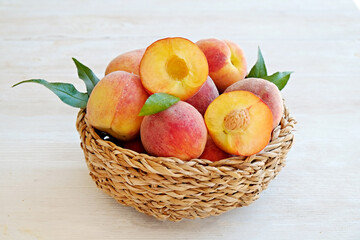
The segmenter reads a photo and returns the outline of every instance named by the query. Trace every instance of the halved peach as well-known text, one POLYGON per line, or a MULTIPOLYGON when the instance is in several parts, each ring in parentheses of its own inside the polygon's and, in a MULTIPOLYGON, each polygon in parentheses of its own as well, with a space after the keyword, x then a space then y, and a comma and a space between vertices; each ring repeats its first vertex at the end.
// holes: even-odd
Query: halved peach
POLYGON ((272 130, 272 113, 268 106, 258 97, 252 93, 247 91, 233 91, 221 95, 210 104, 205 114, 205 122, 210 135, 217 146, 225 152, 236 155, 250 156, 259 152, 267 145, 270 139, 272 130))
POLYGON ((143 86, 151 93, 164 92, 178 97, 182 100, 186 100, 193 96, 201 87, 206 80, 208 75, 208 64, 205 55, 197 45, 189 40, 178 37, 173 38, 167 38, 159 40, 150 45, 146 50, 140 64, 140 75, 143 86))
POLYGON ((258 78, 247 78, 237 82, 228 87, 225 91, 226 92, 236 91, 243 90, 251 92, 258 96, 268 106, 272 112, 273 116, 273 128, 279 125, 284 111, 283 102, 282 97, 280 91, 277 86, 273 83, 267 80, 258 78))

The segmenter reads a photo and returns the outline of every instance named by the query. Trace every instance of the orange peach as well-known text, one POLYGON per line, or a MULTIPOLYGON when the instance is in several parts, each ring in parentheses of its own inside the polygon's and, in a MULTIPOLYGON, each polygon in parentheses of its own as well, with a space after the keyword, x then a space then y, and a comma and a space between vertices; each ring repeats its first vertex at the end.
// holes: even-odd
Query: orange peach
POLYGON ((142 142, 145 149, 150 155, 165 157, 176 157, 184 160, 188 160, 199 157, 204 150, 207 139, 207 132, 203 117, 194 107, 187 103, 182 101, 180 101, 164 111, 149 116, 145 116, 141 125, 141 129, 140 133, 142 142))
POLYGON ((272 130, 272 115, 271 111, 265 103, 261 101, 261 99, 252 93, 247 91, 232 91, 234 92, 223 93, 210 104, 205 114, 205 122, 210 135, 217 146, 224 151, 230 154, 248 156, 260 152, 268 143, 270 139, 272 130))
POLYGON ((108 133, 119 140, 129 140, 134 138, 138 135, 143 117, 137 116, 148 97, 149 96, 144 89, 138 76, 124 71, 115 71, 105 76, 94 88, 89 98, 87 105, 87 118, 90 125, 97 129, 108 133))
POLYGON ((264 103, 266 103, 272 112, 273 116, 273 128, 279 125, 280 121, 282 117, 284 108, 283 107, 283 102, 281 94, 277 86, 271 82, 267 80, 256 78, 248 78, 241 81, 235 83, 227 88, 224 92, 228 92, 242 90, 249 91, 253 93, 259 97, 264 103))
POLYGON ((209 134, 208 136, 205 148, 199 159, 207 159, 211 161, 219 161, 219 160, 231 157, 231 155, 218 148, 210 136, 209 134))
POLYGON ((219 96, 219 93, 213 81, 209 76, 206 81, 202 86, 198 92, 193 96, 187 100, 185 101, 195 107, 203 116, 208 106, 215 98, 219 96))
POLYGON ((159 40, 150 45, 146 50, 140 64, 140 74, 142 83, 149 93, 154 93, 161 92, 170 94, 180 98, 182 100, 186 100, 194 95, 201 87, 206 80, 208 75, 208 64, 205 56, 198 46, 189 40, 177 37, 175 38, 167 38, 159 40))
POLYGON ((140 62, 142 58, 145 51, 145 49, 138 49, 128 52, 124 53, 118 56, 111 61, 108 65, 105 72, 105 75, 115 71, 124 71, 135 74, 139 76, 140 74, 139 72, 140 62))
POLYGON ((204 39, 197 42, 196 43, 204 53, 207 59, 209 66, 209 74, 212 79, 215 83, 219 91, 222 92, 230 85, 245 78, 247 71, 246 62, 243 51, 236 43, 226 40, 220 40, 212 38, 210 39, 204 39))

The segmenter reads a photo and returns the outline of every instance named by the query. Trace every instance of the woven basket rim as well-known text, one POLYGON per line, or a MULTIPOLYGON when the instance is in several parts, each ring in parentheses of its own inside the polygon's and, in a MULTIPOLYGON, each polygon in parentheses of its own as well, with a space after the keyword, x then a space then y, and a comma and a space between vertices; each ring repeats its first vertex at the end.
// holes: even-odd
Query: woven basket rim
MULTIPOLYGON (((92 136, 93 139, 95 139, 96 143, 102 146, 105 146, 112 149, 112 151, 116 151, 124 153, 131 156, 133 158, 139 157, 139 159, 144 158, 151 161, 156 162, 160 164, 169 163, 174 167, 176 163, 176 165, 187 168, 200 168, 204 167, 216 169, 214 168, 225 167, 229 167, 240 164, 244 162, 251 162, 251 159, 266 152, 273 147, 270 146, 274 143, 274 138, 273 134, 277 131, 286 129, 287 135, 290 135, 289 139, 293 139, 293 135, 294 125, 297 123, 295 119, 291 117, 287 108, 284 100, 284 109, 283 116, 279 125, 273 129, 271 138, 267 146, 263 150, 256 154, 249 156, 235 156, 217 161, 213 162, 209 160, 205 159, 192 159, 188 161, 185 161, 175 157, 160 157, 152 156, 146 153, 139 153, 135 151, 121 147, 110 141, 104 140, 97 134, 95 130, 88 122, 86 115, 86 109, 80 109, 77 119, 76 124, 77 129, 80 134, 79 124, 81 121, 85 121, 85 125, 88 131, 92 136)), ((163 174, 165 172, 160 172, 163 174)))

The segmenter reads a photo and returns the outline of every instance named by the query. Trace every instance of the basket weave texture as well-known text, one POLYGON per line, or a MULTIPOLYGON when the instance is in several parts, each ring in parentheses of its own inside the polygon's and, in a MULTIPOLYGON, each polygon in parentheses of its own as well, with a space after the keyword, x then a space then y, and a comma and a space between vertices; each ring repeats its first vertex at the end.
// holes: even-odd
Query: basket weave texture
POLYGON ((249 205, 259 197, 259 193, 266 188, 271 180, 275 178, 284 165, 286 156, 292 146, 294 137, 293 132, 296 121, 290 116, 287 108, 285 106, 283 117, 280 124, 273 131, 270 142, 260 153, 247 157, 238 156, 214 162, 202 159, 194 159, 190 161, 183 161, 179 159, 170 157, 156 157, 138 153, 118 146, 111 142, 101 139, 95 131, 88 123, 86 117, 86 110, 80 110, 77 117, 76 126, 81 138, 81 144, 90 173, 97 186, 120 203, 127 206, 131 206, 140 212, 153 216, 161 220, 179 221, 184 218, 203 218, 214 215, 218 215, 234 208, 249 205))

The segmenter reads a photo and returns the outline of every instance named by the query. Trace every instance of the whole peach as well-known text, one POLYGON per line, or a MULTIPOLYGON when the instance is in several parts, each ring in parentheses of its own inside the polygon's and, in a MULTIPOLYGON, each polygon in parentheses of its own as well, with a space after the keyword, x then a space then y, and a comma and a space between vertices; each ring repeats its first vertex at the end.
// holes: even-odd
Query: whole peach
POLYGON ((273 129, 279 124, 283 114, 284 109, 283 106, 283 102, 281 94, 277 86, 271 82, 267 80, 256 78, 248 78, 241 81, 235 83, 227 88, 225 92, 237 91, 242 90, 249 91, 253 93, 259 97, 264 103, 268 105, 273 115, 273 129))
POLYGON ((180 101, 164 111, 149 116, 145 116, 142 123, 140 132, 141 136, 141 140, 146 151, 151 155, 165 157, 176 157, 184 160, 188 160, 199 157, 204 150, 207 139, 207 130, 202 116, 194 107, 187 103, 182 101, 180 101))
POLYGON ((124 71, 135 74, 139 76, 140 75, 139 70, 140 62, 142 58, 145 51, 145 49, 138 49, 128 52, 124 53, 118 56, 111 61, 108 65, 105 72, 105 75, 115 71, 124 71))
POLYGON ((94 88, 89 98, 87 105, 87 118, 90 125, 97 129, 108 133, 119 140, 129 140, 134 138, 138 135, 143 117, 137 116, 148 97, 149 96, 142 86, 139 77, 130 73, 122 71, 115 71, 105 76, 94 88))
POLYGON ((219 93, 213 81, 209 76, 206 81, 202 86, 198 92, 196 94, 186 101, 188 103, 195 107, 203 116, 208 106, 215 98, 219 96, 219 93))
POLYGON ((209 75, 212 79, 220 92, 223 92, 226 88, 232 84, 245 78, 247 71, 246 62, 243 51, 236 43, 226 40, 220 40, 213 38, 209 39, 205 39, 201 40, 196 43, 199 47, 204 53, 207 59, 209 67, 209 75))

